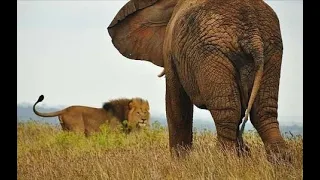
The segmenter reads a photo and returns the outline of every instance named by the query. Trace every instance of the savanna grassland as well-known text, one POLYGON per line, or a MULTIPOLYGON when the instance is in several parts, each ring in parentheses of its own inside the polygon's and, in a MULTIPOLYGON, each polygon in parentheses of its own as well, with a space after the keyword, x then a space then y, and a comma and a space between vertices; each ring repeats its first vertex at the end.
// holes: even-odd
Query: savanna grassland
POLYGON ((267 161, 264 147, 261 140, 255 132, 247 132, 244 136, 245 140, 251 148, 251 158, 240 158, 231 154, 226 156, 219 149, 215 148, 216 136, 214 133, 207 131, 194 133, 194 148, 187 158, 178 160, 170 157, 168 146, 168 133, 166 128, 162 127, 157 123, 153 123, 151 130, 145 130, 141 132, 137 132, 126 135, 120 131, 112 131, 106 127, 102 128, 102 132, 87 138, 82 135, 72 133, 62 132, 59 126, 55 126, 47 124, 35 122, 30 122, 26 123, 18 123, 17 131, 18 131, 17 147, 18 163, 18 179, 24 180, 45 180, 55 179, 64 180, 73 180, 77 179, 92 180, 105 180, 110 179, 114 180, 135 179, 159 180, 170 179, 196 180, 200 179, 229 180, 258 180, 262 179, 279 180, 291 179, 289 180, 303 179, 303 138, 300 136, 294 136, 286 139, 290 147, 293 154, 292 164, 284 163, 275 166, 267 161))

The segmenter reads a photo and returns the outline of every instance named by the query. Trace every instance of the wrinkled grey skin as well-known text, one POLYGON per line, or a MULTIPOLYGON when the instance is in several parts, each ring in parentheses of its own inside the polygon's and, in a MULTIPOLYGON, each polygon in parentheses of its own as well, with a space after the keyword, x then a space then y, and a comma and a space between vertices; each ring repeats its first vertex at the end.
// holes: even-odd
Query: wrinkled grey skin
POLYGON ((166 111, 169 130, 169 145, 178 155, 184 154, 182 149, 192 148, 192 140, 193 104, 200 108, 209 110, 214 120, 217 131, 218 140, 220 147, 231 149, 240 145, 239 128, 243 116, 247 120, 249 113, 251 122, 257 130, 264 144, 269 155, 281 155, 275 157, 285 157, 287 147, 283 138, 280 133, 277 117, 279 85, 283 48, 279 22, 276 14, 263 0, 147 0, 131 0, 120 10, 108 28, 113 43, 122 55, 130 59, 149 61, 158 66, 164 67, 166 78, 166 111))

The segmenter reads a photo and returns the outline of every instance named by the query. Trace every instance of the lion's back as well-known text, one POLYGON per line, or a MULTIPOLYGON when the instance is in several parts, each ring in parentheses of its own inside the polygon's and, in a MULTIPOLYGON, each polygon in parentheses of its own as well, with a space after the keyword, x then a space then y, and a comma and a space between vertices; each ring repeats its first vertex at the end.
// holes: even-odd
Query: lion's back
POLYGON ((65 111, 63 115, 62 114, 63 119, 67 120, 70 123, 77 124, 78 122, 85 121, 88 125, 88 123, 91 124, 94 122, 100 122, 106 119, 107 117, 107 113, 101 108, 97 108, 85 106, 81 106, 77 105, 78 106, 71 106, 65 109, 65 111))

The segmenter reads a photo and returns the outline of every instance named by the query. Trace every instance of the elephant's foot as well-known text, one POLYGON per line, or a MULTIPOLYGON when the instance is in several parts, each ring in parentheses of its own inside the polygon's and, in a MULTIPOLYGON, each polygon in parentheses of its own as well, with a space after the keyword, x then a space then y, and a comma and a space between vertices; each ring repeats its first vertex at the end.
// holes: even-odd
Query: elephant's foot
POLYGON ((238 157, 251 156, 250 150, 249 148, 244 142, 242 138, 237 131, 238 131, 237 125, 232 123, 224 123, 222 127, 221 125, 223 124, 218 124, 221 126, 217 126, 218 142, 217 147, 221 149, 223 151, 221 152, 226 152, 229 154, 236 154, 238 157))
POLYGON ((237 138, 237 152, 239 157, 248 156, 252 157, 251 156, 251 152, 250 149, 245 143, 243 140, 243 139, 242 135, 239 135, 238 133, 237 138))
POLYGON ((191 145, 187 145, 181 146, 183 145, 178 145, 178 146, 171 148, 171 157, 180 159, 181 158, 186 158, 190 153, 191 149, 191 145))
POLYGON ((266 144, 266 148, 267 158, 268 161, 274 164, 286 163, 287 162, 292 163, 292 155, 290 151, 284 141, 280 143, 266 144))
POLYGON ((188 136, 187 137, 188 133, 184 132, 185 133, 181 132, 183 133, 180 132, 180 136, 176 134, 177 135, 173 138, 169 138, 169 146, 171 150, 170 152, 172 157, 183 158, 184 158, 188 155, 192 148, 192 134, 188 136))
POLYGON ((242 144, 237 146, 237 153, 239 157, 251 157, 251 151, 249 147, 243 142, 242 143, 242 144))
POLYGON ((278 123, 275 118, 267 120, 267 123, 261 123, 266 121, 258 121, 258 124, 254 124, 254 125, 258 132, 265 146, 268 161, 272 163, 276 163, 289 162, 289 164, 292 160, 291 154, 287 146, 285 141, 281 135, 278 123))
POLYGON ((243 142, 242 141, 242 145, 241 143, 240 145, 238 140, 230 140, 226 138, 220 137, 218 137, 217 147, 224 153, 229 154, 234 154, 238 156, 239 157, 251 157, 251 152, 249 147, 243 142))
POLYGON ((220 137, 218 137, 217 147, 224 153, 231 154, 235 154, 239 157, 251 157, 251 152, 250 148, 243 142, 241 143, 240 144, 238 140, 231 140, 226 138, 220 137))

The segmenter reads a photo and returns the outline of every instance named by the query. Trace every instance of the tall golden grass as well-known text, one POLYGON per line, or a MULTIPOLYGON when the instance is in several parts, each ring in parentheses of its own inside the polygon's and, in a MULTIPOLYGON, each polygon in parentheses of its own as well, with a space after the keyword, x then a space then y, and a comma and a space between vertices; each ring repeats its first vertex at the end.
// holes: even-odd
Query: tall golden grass
POLYGON ((161 127, 158 123, 154 123, 152 129, 133 133, 127 135, 120 131, 112 131, 105 126, 102 132, 87 138, 82 135, 72 133, 62 132, 59 127, 41 123, 33 122, 28 123, 18 123, 18 137, 17 141, 18 145, 18 179, 47 180, 53 179, 66 180, 77 180, 81 179, 90 180, 116 180, 133 179, 162 180, 166 179, 171 180, 181 179, 186 180, 190 179, 195 180, 209 179, 220 180, 257 180, 264 179, 269 180, 303 179, 303 165, 302 161, 303 153, 303 138, 299 136, 288 138, 286 139, 294 156, 291 164, 287 163, 276 165, 271 164, 267 161, 265 151, 261 140, 255 132, 247 132, 244 137, 251 149, 252 154, 251 158, 239 158, 234 155, 224 155, 219 149, 215 148, 216 136, 211 132, 207 131, 194 133, 194 147, 189 156, 184 159, 174 159, 170 157, 168 145, 168 133, 165 127, 161 127))

